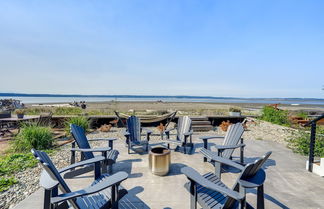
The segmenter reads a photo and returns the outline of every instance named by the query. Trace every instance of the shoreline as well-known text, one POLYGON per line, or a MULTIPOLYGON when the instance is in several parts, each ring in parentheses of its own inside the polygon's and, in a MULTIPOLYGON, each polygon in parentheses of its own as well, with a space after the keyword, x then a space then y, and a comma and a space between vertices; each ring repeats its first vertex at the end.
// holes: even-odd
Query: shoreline
MULTIPOLYGON (((87 109, 118 109, 122 111, 128 111, 129 109, 140 110, 146 110, 153 109, 158 111, 160 110, 177 109, 181 110, 208 109, 227 109, 231 107, 238 107, 243 109, 241 110, 261 110, 265 106, 271 104, 259 103, 221 103, 199 102, 175 102, 143 101, 98 101, 96 102, 86 102, 87 106, 87 109)), ((279 108, 287 110, 298 111, 324 111, 324 105, 306 104, 293 105, 289 104, 279 104, 279 108)), ((70 103, 64 102, 48 102, 44 103, 29 103, 25 104, 27 108, 34 107, 42 107, 42 105, 52 105, 56 104, 61 105, 70 103), (32 106, 34 105, 40 105, 38 106, 32 106)))

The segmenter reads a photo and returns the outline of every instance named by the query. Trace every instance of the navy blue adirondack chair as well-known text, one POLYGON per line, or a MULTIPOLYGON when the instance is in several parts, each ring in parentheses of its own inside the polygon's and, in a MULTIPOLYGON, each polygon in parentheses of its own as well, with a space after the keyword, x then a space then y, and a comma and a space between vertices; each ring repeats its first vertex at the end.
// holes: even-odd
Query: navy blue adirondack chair
POLYGON ((168 147, 169 149, 170 147, 170 143, 174 144, 178 145, 176 149, 177 151, 180 145, 183 149, 185 154, 187 153, 186 149, 188 145, 191 149, 193 148, 192 137, 193 132, 192 127, 192 122, 189 116, 181 116, 183 117, 179 117, 178 121, 177 126, 176 128, 170 129, 164 131, 164 134, 166 134, 167 138, 164 140, 168 147), (177 131, 176 138, 174 139, 170 139, 170 131, 171 131, 175 129, 177 131), (189 137, 189 141, 188 139, 189 137))
POLYGON ((210 146, 208 146, 208 140, 216 138, 222 138, 224 139, 222 145, 218 145, 218 144, 214 145, 217 150, 213 153, 217 153, 218 156, 222 156, 224 158, 232 159, 232 157, 234 150, 240 148, 240 163, 244 165, 244 151, 245 143, 244 145, 242 136, 244 132, 244 128, 242 124, 243 123, 235 123, 237 124, 232 124, 229 126, 225 136, 204 136, 199 138, 202 139, 204 144, 204 148, 200 151, 204 156, 204 162, 206 162, 207 161, 209 157, 208 153, 212 153, 213 152, 205 152, 206 150, 210 150, 210 146))
POLYGON ((130 154, 130 149, 134 148, 132 147, 135 146, 144 146, 146 147, 145 150, 148 151, 149 142, 152 131, 149 130, 141 127, 141 123, 139 118, 135 116, 131 116, 127 119, 126 124, 126 131, 124 134, 125 138, 126 136, 126 141, 128 148, 128 154, 130 154), (143 138, 142 140, 142 131, 146 131, 146 138, 143 138))
MULTIPOLYGON (((111 173, 112 169, 112 165, 115 163, 119 153, 117 150, 113 150, 113 142, 117 138, 104 138, 88 139, 86 136, 83 128, 74 124, 70 124, 70 128, 71 134, 75 140, 72 144, 71 155, 71 164, 76 163, 76 156, 75 152, 77 151, 81 152, 81 161, 91 159, 95 157, 94 153, 100 153, 106 158, 102 165, 102 172, 104 173, 108 172, 111 173), (89 141, 108 141, 108 146, 101 148, 91 148, 89 141), (75 147, 75 144, 77 144, 78 148, 75 147)), ((85 167, 74 170, 65 174, 64 178, 70 178, 93 170, 93 166, 85 166, 85 167)))
POLYGON ((31 151, 41 164, 43 168, 40 180, 40 184, 45 190, 43 208, 46 209, 60 209, 71 208, 71 207, 79 209, 94 208, 118 208, 118 201, 128 192, 120 185, 120 183, 128 178, 128 174, 125 172, 121 172, 111 175, 105 174, 101 175, 100 163, 106 160, 103 156, 98 156, 94 158, 76 163, 58 171, 53 163, 46 153, 33 149, 31 151), (62 177, 61 174, 72 169, 89 164, 94 164, 94 180, 91 185, 83 189, 72 192, 68 185, 62 177), (60 189, 61 194, 58 193, 60 189))
POLYGON ((253 207, 246 202, 246 189, 251 188, 257 188, 257 208, 262 209, 264 208, 264 192, 263 185, 266 178, 265 172, 262 168, 262 166, 273 152, 267 152, 265 155, 251 163, 244 166, 229 159, 220 157, 216 155, 212 155, 212 160, 217 164, 225 164, 240 170, 240 174, 232 188, 233 189, 228 188, 221 180, 221 175, 218 171, 220 166, 215 167, 215 173, 209 172, 204 175, 200 175, 197 171, 189 167, 182 168, 181 171, 189 180, 189 182, 185 184, 185 188, 190 192, 190 209, 197 209, 197 201, 201 207, 205 209, 216 208, 249 208, 253 207))

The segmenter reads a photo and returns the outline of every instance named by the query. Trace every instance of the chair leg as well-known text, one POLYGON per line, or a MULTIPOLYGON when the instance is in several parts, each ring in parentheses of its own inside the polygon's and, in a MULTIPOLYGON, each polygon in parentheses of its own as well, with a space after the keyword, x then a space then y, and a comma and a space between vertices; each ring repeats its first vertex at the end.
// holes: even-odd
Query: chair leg
POLYGON ((257 209, 264 209, 264 190, 263 185, 262 185, 258 187, 257 190, 257 209))
MULTIPOLYGON (((70 158, 71 162, 70 160, 71 164, 74 164, 76 160, 76 158, 75 151, 71 151, 71 160, 70 158)), ((72 148, 75 148, 75 142, 72 143, 72 148)), ((72 169, 70 170, 74 170, 76 169, 72 169)))
POLYGON ((108 167, 107 152, 105 151, 101 153, 103 154, 102 155, 105 159, 103 163, 102 164, 102 173, 108 173, 109 171, 108 172, 108 167))
POLYGON ((111 163, 109 166, 108 164, 107 170, 108 168, 107 172, 108 174, 112 174, 113 166, 111 163))
POLYGON ((213 161, 215 162, 213 162, 215 170, 215 174, 220 180, 221 178, 221 163, 213 161))
POLYGON ((43 207, 45 209, 51 209, 52 207, 51 202, 51 198, 52 194, 51 190, 49 190, 45 189, 44 194, 45 192, 44 196, 44 200, 43 207))
POLYGON ((190 181, 190 209, 197 209, 197 195, 196 186, 194 181, 190 181))
MULTIPOLYGON (((240 162, 243 166, 244 162, 244 147, 241 146, 240 149, 240 162)), ((240 142, 241 140, 241 144, 243 144, 243 138, 241 138, 240 142)))
MULTIPOLYGON (((208 143, 207 139, 203 139, 203 144, 205 145, 203 145, 205 149, 209 150, 208 149, 208 143)), ((204 162, 207 162, 207 158, 205 156, 203 159, 204 162)))
MULTIPOLYGON (((246 199, 246 189, 240 185, 239 185, 238 189, 239 193, 243 196, 245 197, 240 201, 239 206, 238 208, 242 209, 246 209, 247 208, 246 199)), ((234 189, 236 192, 237 190, 235 190, 235 187, 234 189)))

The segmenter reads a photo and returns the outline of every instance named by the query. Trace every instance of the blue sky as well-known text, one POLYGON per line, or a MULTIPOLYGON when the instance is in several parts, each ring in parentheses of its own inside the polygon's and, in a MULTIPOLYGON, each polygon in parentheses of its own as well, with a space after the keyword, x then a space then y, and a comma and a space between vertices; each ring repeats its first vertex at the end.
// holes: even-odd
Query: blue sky
POLYGON ((324 1, 318 0, 307 1, 289 0, 256 1, 178 0, 148 1, 126 0, 106 1, 81 0, 57 1, 32 1, 0 0, 0 92, 43 93, 162 95, 192 95, 250 97, 310 97, 323 98, 324 72, 324 1))

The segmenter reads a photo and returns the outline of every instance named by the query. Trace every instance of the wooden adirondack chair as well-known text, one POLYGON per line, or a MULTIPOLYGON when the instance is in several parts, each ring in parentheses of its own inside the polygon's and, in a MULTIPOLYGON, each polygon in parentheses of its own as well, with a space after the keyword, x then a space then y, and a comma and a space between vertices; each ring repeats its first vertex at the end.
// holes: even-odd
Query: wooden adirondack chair
POLYGON ((127 129, 124 135, 126 138, 126 143, 128 147, 128 154, 130 154, 130 148, 131 150, 133 146, 146 146, 146 150, 148 153, 148 149, 150 137, 152 131, 149 130, 141 127, 141 123, 139 118, 135 116, 132 116, 127 119, 126 124, 127 129), (141 139, 142 131, 146 131, 146 138, 141 139))
POLYGON ((121 128, 122 127, 126 127, 125 123, 123 122, 127 119, 123 119, 120 115, 119 112, 115 111, 113 112, 115 113, 117 122, 116 123, 117 127, 121 128))
MULTIPOLYGON (((115 163, 119 153, 117 150, 113 150, 113 142, 117 138, 105 138, 87 139, 83 128, 74 124, 70 124, 70 128, 71 134, 75 140, 72 144, 71 155, 71 164, 76 163, 76 151, 81 152, 81 161, 91 159, 95 157, 93 153, 101 153, 106 158, 102 165, 102 173, 111 173, 112 169, 112 165, 115 163), (101 148, 91 148, 89 141, 108 141, 108 146, 101 148), (74 147, 77 144, 79 148, 74 147)), ((65 174, 64 178, 70 178, 93 170, 93 166, 90 165, 76 170, 71 171, 65 174)))
POLYGON ((177 127, 172 129, 165 130, 164 133, 165 135, 166 133, 167 138, 164 140, 168 147, 169 149, 170 147, 170 143, 176 144, 178 149, 179 145, 180 146, 184 148, 184 152, 185 154, 187 153, 186 148, 189 145, 191 149, 193 148, 192 137, 193 131, 191 128, 191 122, 192 122, 189 116, 182 116, 184 117, 179 117, 177 127), (175 130, 176 128, 177 134, 175 139, 170 139, 170 131, 175 130), (188 136, 190 141, 189 143, 188 141, 188 136))
POLYGON ((51 126, 52 113, 45 113, 41 114, 37 122, 37 126, 51 126))
POLYGON ((208 145, 208 141, 209 139, 220 138, 224 138, 223 144, 221 145, 215 145, 215 146, 217 150, 217 155, 221 156, 224 158, 232 159, 232 155, 234 151, 236 148, 240 148, 240 161, 242 165, 244 162, 244 151, 245 143, 244 145, 242 136, 244 132, 244 128, 242 124, 241 123, 237 123, 229 126, 225 136, 224 137, 220 136, 208 136, 200 137, 200 139, 202 139, 204 143, 204 148, 200 151, 204 156, 204 162, 206 162, 209 157, 208 154, 210 152, 206 152, 204 151, 209 149, 208 145))
POLYGON ((44 169, 41 175, 40 184, 45 190, 43 209, 60 209, 73 207, 78 209, 95 208, 118 208, 118 202, 127 192, 124 188, 120 186, 120 183, 128 178, 128 174, 125 172, 119 172, 110 176, 107 174, 101 175, 100 168, 100 163, 106 159, 102 156, 100 156, 74 164, 60 170, 57 170, 53 163, 46 153, 33 149, 31 151, 38 160, 44 169), (89 164, 94 164, 95 169, 94 170, 95 175, 94 181, 90 186, 80 190, 72 192, 60 174, 62 173, 80 166, 88 165, 89 164), (59 194, 58 190, 59 188, 62 194, 59 194))
POLYGON ((252 163, 243 166, 228 159, 213 155, 212 160, 219 164, 225 164, 240 170, 240 174, 235 183, 232 189, 228 188, 221 180, 220 175, 217 171, 217 168, 215 174, 210 172, 204 175, 200 175, 197 171, 189 167, 182 168, 181 172, 189 178, 189 182, 185 184, 185 188, 190 192, 190 209, 197 209, 197 201, 203 209, 218 208, 220 209, 225 208, 243 208, 252 207, 246 203, 246 189, 251 188, 257 188, 257 208, 264 209, 264 198, 263 185, 266 178, 265 171, 261 168, 271 154, 270 151, 263 156, 252 163))

